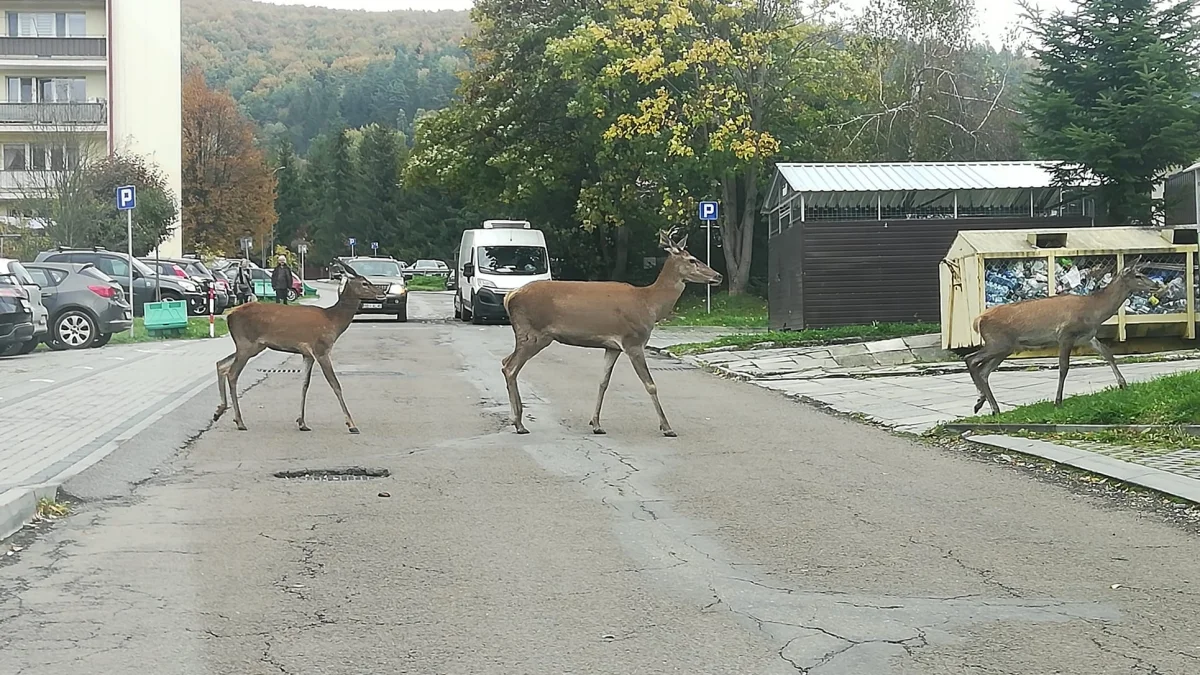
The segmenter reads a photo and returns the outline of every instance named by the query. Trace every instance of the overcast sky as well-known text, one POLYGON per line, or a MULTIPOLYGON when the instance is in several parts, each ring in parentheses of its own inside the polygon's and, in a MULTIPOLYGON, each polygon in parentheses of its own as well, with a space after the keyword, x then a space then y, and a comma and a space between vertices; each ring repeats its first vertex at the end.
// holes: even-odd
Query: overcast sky
MULTIPOLYGON (((278 4, 293 4, 316 5, 345 9, 362 9, 376 11, 383 11, 403 9, 415 9, 434 10, 447 9, 462 10, 470 8, 473 0, 266 0, 278 4)), ((979 27, 977 31, 980 38, 986 39, 994 44, 998 43, 1010 25, 1019 18, 1019 6, 1017 0, 976 0, 979 27)), ((1070 7, 1070 0, 1034 0, 1035 4, 1048 9, 1070 7)), ((848 6, 861 7, 867 0, 843 0, 848 6)))

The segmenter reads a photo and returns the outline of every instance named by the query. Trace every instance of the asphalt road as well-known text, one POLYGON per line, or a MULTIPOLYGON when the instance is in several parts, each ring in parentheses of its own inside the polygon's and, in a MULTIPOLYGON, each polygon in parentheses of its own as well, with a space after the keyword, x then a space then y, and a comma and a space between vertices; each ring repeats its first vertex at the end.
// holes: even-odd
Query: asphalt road
POLYGON ((0 567, 0 675, 64 673, 255 674, 731 673, 884 675, 1193 674, 1200 671, 1200 540, 1159 518, 971 457, 918 444, 662 358, 651 362, 664 407, 679 437, 662 438, 648 397, 625 358, 618 365, 604 405, 605 436, 590 435, 588 424, 603 361, 601 352, 552 345, 522 372, 530 435, 513 434, 499 360, 511 350, 511 328, 451 322, 448 295, 414 294, 408 325, 382 319, 354 324, 332 357, 362 435, 347 435, 335 398, 317 372, 310 391, 307 434, 298 431, 299 359, 290 359, 243 394, 247 432, 237 432, 228 416, 203 432, 218 398, 214 387, 170 415, 162 441, 154 429, 65 488, 84 497, 71 517, 21 542, 28 546, 0 567), (390 477, 338 483, 275 478, 275 471, 351 466, 388 468, 390 477), (192 426, 191 440, 175 454, 164 451, 192 426), (130 471, 145 479, 130 490, 130 471))

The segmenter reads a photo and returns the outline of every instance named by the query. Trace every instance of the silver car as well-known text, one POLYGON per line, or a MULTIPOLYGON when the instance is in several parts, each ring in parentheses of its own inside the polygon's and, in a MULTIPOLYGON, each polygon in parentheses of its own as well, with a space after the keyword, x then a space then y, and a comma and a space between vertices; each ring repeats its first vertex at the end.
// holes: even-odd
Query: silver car
POLYGON ((34 335, 32 339, 21 346, 14 349, 10 349, 8 353, 15 354, 27 354, 33 351, 39 343, 47 338, 49 314, 47 308, 44 304, 41 289, 30 275, 22 263, 14 259, 0 258, 0 282, 5 282, 23 287, 27 292, 29 301, 33 308, 34 335))
POLYGON ((84 349, 103 346, 108 343, 113 334, 128 330, 132 322, 132 311, 121 285, 90 263, 43 263, 25 263, 25 268, 41 288, 41 296, 50 314, 50 332, 45 341, 52 350, 84 349))

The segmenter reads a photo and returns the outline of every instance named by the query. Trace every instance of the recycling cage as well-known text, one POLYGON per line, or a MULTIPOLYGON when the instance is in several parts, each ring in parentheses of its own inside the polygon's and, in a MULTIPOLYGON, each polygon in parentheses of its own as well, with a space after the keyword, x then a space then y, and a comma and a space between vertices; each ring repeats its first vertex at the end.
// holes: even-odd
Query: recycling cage
POLYGON ((1156 228, 1124 226, 1068 229, 980 230, 959 232, 940 266, 941 340, 943 349, 963 350, 982 346, 982 339, 975 327, 975 319, 983 312, 996 305, 1066 293, 1088 295, 1107 285, 1118 271, 1136 262, 1145 263, 1144 274, 1166 286, 1156 294, 1140 293, 1132 295, 1115 314, 1102 324, 1100 336, 1124 343, 1130 338, 1172 336, 1195 339, 1197 268, 1197 228, 1156 228))
POLYGON ((157 334, 169 331, 176 331, 186 328, 188 324, 188 310, 186 301, 180 300, 176 301, 149 302, 144 304, 144 324, 147 331, 152 334, 157 334))

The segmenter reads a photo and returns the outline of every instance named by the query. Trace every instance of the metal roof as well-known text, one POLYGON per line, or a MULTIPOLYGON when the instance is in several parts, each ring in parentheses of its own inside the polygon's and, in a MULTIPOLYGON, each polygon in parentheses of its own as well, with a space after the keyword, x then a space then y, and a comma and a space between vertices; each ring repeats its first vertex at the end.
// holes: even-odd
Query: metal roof
POLYGON ((925 162, 903 163, 777 163, 777 169, 793 192, 865 192, 977 190, 1049 188, 1053 186, 1051 168, 1060 162, 925 162))

